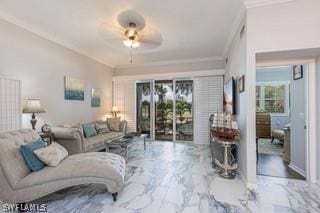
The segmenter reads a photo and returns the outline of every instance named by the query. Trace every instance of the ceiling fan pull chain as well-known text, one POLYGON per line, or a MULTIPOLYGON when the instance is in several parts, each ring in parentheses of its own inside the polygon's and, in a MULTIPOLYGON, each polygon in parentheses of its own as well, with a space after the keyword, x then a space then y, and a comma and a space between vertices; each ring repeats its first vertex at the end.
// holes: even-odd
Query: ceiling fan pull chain
POLYGON ((133 64, 133 60, 132 47, 130 50, 130 63, 133 64))

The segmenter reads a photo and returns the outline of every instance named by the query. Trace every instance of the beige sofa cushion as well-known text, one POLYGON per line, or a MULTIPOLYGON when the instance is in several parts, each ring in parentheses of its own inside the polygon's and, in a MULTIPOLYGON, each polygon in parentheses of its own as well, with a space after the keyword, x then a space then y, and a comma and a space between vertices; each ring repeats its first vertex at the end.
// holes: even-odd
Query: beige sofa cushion
POLYGON ((125 163, 124 158, 118 155, 110 153, 100 152, 88 152, 90 153, 85 153, 73 155, 68 157, 64 160, 56 167, 47 167, 37 172, 32 173, 23 179, 18 183, 16 188, 19 189, 33 186, 38 185, 43 185, 45 188, 45 184, 52 182, 59 181, 64 181, 70 179, 83 178, 88 177, 92 177, 108 179, 117 183, 120 187, 124 184, 125 168, 125 163))
POLYGON ((68 156, 68 153, 66 149, 57 143, 53 142, 48 146, 34 151, 34 152, 39 159, 47 165, 53 167, 57 166, 60 162, 68 156))
POLYGON ((99 134, 93 137, 87 138, 84 144, 85 151, 86 150, 92 150, 99 147, 104 145, 106 141, 107 141, 121 137, 124 135, 122 132, 107 132, 109 133, 99 134))
MULTIPOLYGON (((38 134, 34 131, 30 129, 20 129, 22 130, 13 131, 5 133, 0 133, 0 165, 2 170, 3 170, 8 182, 10 183, 11 187, 14 187, 19 181, 30 173, 30 171, 26 164, 21 154, 20 149, 21 145, 30 143, 40 138, 38 134)), ((5 181, 1 179, 0 183, 1 185, 1 181, 5 181)))
POLYGON ((115 117, 117 118, 107 118, 107 120, 108 128, 112 131, 119 131, 120 129, 120 117, 115 117))

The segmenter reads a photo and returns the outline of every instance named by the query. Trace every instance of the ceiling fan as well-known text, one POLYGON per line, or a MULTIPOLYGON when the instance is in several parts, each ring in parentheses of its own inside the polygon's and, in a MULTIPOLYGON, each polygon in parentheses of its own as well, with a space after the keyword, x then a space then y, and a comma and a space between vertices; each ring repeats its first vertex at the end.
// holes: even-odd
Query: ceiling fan
POLYGON ((146 25, 145 19, 138 13, 133 10, 127 10, 122 12, 117 16, 117 20, 112 24, 106 22, 102 23, 99 29, 99 33, 100 35, 107 45, 120 50, 124 47, 130 48, 131 62, 133 64, 132 55, 132 50, 137 49, 142 51, 159 47, 162 43, 162 37, 160 33, 149 25, 146 25))

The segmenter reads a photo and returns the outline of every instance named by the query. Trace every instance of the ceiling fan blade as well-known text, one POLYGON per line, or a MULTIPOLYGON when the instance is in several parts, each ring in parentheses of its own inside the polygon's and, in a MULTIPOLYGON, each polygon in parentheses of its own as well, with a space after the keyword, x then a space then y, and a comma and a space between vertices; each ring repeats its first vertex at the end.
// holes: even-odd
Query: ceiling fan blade
POLYGON ((137 12, 138 11, 132 10, 125 10, 118 15, 117 19, 119 24, 124 28, 128 28, 130 25, 130 23, 134 23, 137 30, 142 30, 145 26, 146 25, 145 20, 142 15, 137 12))
POLYGON ((120 38, 123 39, 124 37, 124 29, 121 27, 112 25, 106 22, 103 22, 99 27, 98 32, 101 38, 105 40, 120 39, 120 38))
POLYGON ((141 32, 141 36, 142 34, 140 41, 145 43, 149 45, 150 46, 154 45, 153 46, 157 47, 161 45, 163 40, 162 35, 158 31, 154 29, 149 26, 146 26, 141 32))
POLYGON ((143 39, 139 41, 141 43, 151 45, 159 46, 163 43, 162 42, 151 40, 143 39))
POLYGON ((142 39, 143 40, 139 40, 140 44, 140 46, 136 49, 143 50, 145 49, 145 50, 157 48, 157 47, 161 46, 162 42, 152 40, 142 39))

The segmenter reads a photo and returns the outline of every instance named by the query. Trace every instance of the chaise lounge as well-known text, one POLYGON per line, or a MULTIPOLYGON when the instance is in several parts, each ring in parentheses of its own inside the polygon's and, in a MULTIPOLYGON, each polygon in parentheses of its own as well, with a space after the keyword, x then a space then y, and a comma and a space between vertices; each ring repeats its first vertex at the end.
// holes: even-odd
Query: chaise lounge
POLYGON ((112 195, 115 202, 119 191, 120 192, 124 186, 125 166, 125 161, 123 157, 111 153, 99 152, 94 152, 72 155, 63 160, 57 167, 48 167, 36 172, 31 172, 27 166, 20 151, 20 145, 30 143, 39 138, 39 136, 34 130, 24 129, 4 133, 0 133, 0 200, 5 202, 22 203, 31 201, 37 199, 46 195, 65 188, 77 185, 93 183, 104 184, 112 195))

